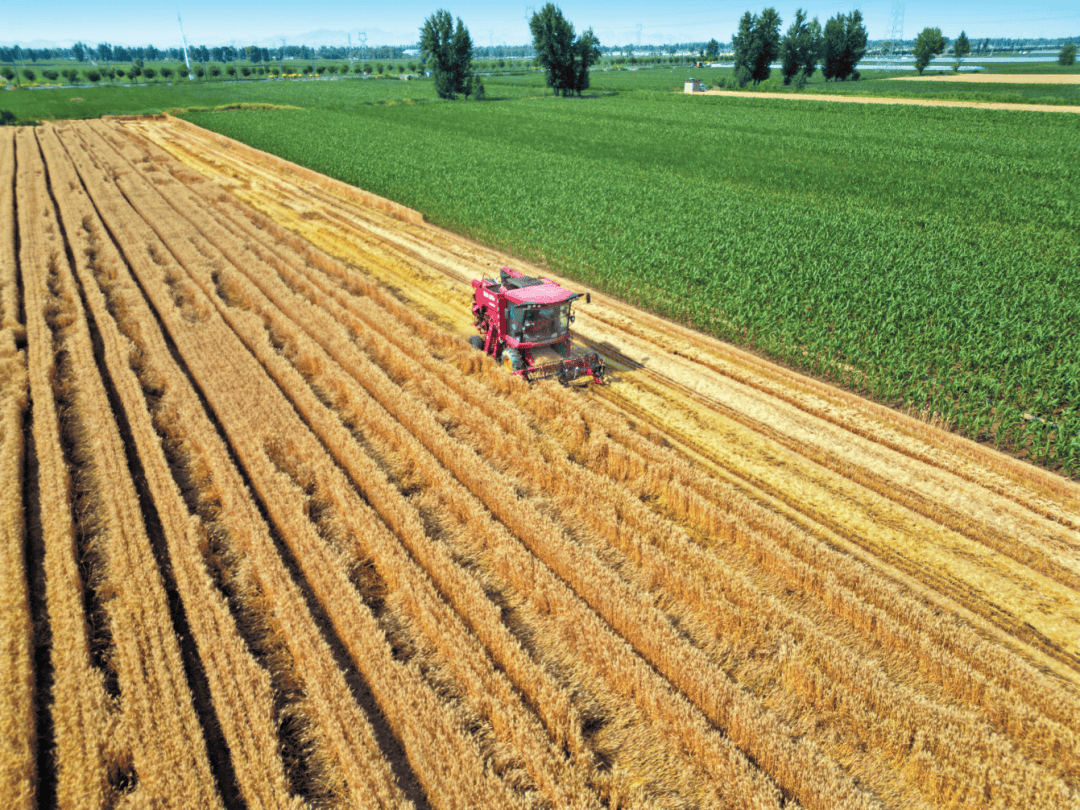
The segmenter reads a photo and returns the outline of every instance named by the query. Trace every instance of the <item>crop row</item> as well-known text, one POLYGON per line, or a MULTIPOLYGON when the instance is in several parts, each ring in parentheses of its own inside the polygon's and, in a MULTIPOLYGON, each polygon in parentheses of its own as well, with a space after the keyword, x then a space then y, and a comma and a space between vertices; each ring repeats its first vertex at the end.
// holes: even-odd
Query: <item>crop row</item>
MULTIPOLYGON (((438 419, 451 419, 454 424, 468 422, 467 435, 473 435, 477 451, 487 455, 496 452, 498 469, 505 471, 510 465, 516 470, 519 477, 529 471, 537 471, 532 480, 548 490, 559 487, 556 482, 565 481, 566 492, 579 492, 587 488, 591 492, 603 491, 595 482, 580 481, 580 474, 575 476, 573 469, 559 464, 560 454, 554 453, 542 459, 532 457, 528 450, 531 443, 542 442, 530 429, 517 428, 519 443, 508 443, 504 437, 506 431, 514 432, 512 410, 493 402, 484 407, 482 399, 476 402, 476 396, 464 402, 439 396, 436 392, 438 386, 432 381, 420 383, 417 377, 419 367, 427 367, 442 380, 453 379, 457 376, 437 360, 431 357, 431 353, 442 354, 448 347, 437 331, 428 328, 423 334, 424 340, 413 338, 412 352, 408 359, 394 360, 394 352, 368 336, 368 331, 392 332, 394 327, 387 325, 399 321, 409 324, 398 331, 400 341, 402 333, 422 329, 422 325, 402 307, 393 307, 393 318, 388 318, 376 308, 372 313, 368 299, 378 295, 378 291, 362 285, 343 269, 323 260, 327 272, 336 275, 339 285, 355 291, 358 297, 352 298, 317 275, 307 280, 300 278, 284 264, 276 269, 292 288, 301 292, 318 306, 316 310, 300 311, 293 318, 298 323, 318 323, 320 310, 328 310, 335 314, 335 320, 345 324, 356 323, 356 314, 349 311, 348 307, 358 307, 370 310, 362 326, 353 329, 351 338, 359 343, 395 379, 402 382, 408 379, 410 389, 422 390, 428 408, 437 401, 438 419), (484 414, 483 418, 474 420, 464 415, 478 410, 484 414), (336 305, 326 297, 326 292, 334 292, 337 300, 344 303, 336 305), (504 448, 502 454, 489 448, 504 448), (537 475, 542 482, 535 481, 537 475)), ((875 705, 886 712, 888 720, 880 723, 883 734, 893 734, 898 741, 897 750, 904 757, 910 753, 907 739, 915 730, 927 724, 931 715, 938 728, 936 740, 920 743, 944 762, 954 758, 958 748, 948 742, 951 733, 948 729, 959 723, 963 728, 961 736, 968 737, 982 733, 977 731, 980 722, 971 716, 958 715, 951 711, 931 708, 929 716, 919 717, 920 700, 904 693, 904 687, 889 684, 872 675, 872 668, 854 661, 846 665, 850 674, 846 678, 848 684, 876 682, 872 688, 877 698, 868 700, 862 692, 849 709, 856 709, 860 706, 875 705)), ((1024 768, 1011 759, 1016 754, 1006 754, 999 750, 999 755, 1004 757, 1000 765, 1001 770, 986 773, 986 781, 976 781, 963 788, 980 794, 987 790, 1009 791, 1021 788, 1027 778, 1022 775, 1024 768)), ((1059 739, 1054 745, 1055 750, 1061 751, 1073 748, 1072 731, 1038 719, 1035 724, 1041 729, 1025 739, 1021 738, 1021 747, 1037 759, 1042 759, 1046 739, 1042 734, 1047 733, 1059 739)), ((1026 716, 1034 718, 1038 715, 1028 715, 1030 708, 1024 704, 1013 701, 1004 691, 991 687, 990 692, 995 696, 985 708, 996 719, 1003 710, 1017 717, 1026 716)), ((962 756, 955 764, 960 770, 950 777, 947 768, 937 780, 926 781, 927 790, 948 793, 950 783, 954 791, 971 779, 963 773, 969 765, 962 756)), ((838 670, 832 659, 844 659, 845 655, 839 647, 828 653, 830 640, 820 639, 812 644, 822 651, 819 666, 824 665, 821 684, 826 683, 844 671, 838 670)), ((312 383, 324 392, 323 397, 341 408, 357 399, 357 393, 346 394, 339 383, 320 383, 316 380, 312 383)), ((729 586, 748 609, 745 615, 770 614, 766 603, 756 601, 751 588, 744 588, 741 592, 733 585, 729 586)), ((624 543, 628 535, 609 534, 618 522, 626 522, 633 511, 624 501, 618 512, 618 521, 608 524, 608 542, 598 544, 598 548, 606 547, 609 556, 613 545, 618 547, 620 539, 624 543)), ((677 575, 670 572, 670 562, 662 563, 657 562, 650 575, 651 579, 667 583, 666 595, 677 593, 677 575)), ((328 321, 319 326, 311 326, 313 333, 334 341, 335 351, 340 352, 347 342, 331 337, 337 328, 333 322, 328 321)), ((423 411, 424 405, 417 401, 398 410, 398 419, 407 424, 412 417, 408 414, 423 411)), ((267 272, 251 270, 252 281, 264 288, 271 283, 267 272)), ((316 378, 320 375, 310 369, 321 369, 326 360, 316 361, 309 359, 303 361, 309 370, 307 376, 316 378)), ((273 227, 266 221, 260 221, 255 228, 248 228, 249 236, 261 235, 273 227)), ((804 659, 799 665, 790 665, 788 672, 800 672, 800 678, 806 682, 808 660, 804 659)), ((1056 795, 1051 784, 1037 779, 1042 788, 1050 791, 1042 800, 1052 805, 1056 795)), ((558 504, 564 514, 571 514, 575 509, 572 498, 567 497, 558 504)), ((415 469, 409 467, 400 473, 401 478, 411 481, 409 487, 415 487, 415 469)), ((902 660, 919 646, 916 642, 906 648, 901 645, 897 659, 902 660)), ((242 301, 244 307, 258 307, 231 286, 236 301, 242 301)), ((989 732, 984 746, 1000 749, 1000 740, 994 742, 996 732, 989 732)), ((597 509, 595 501, 584 514, 578 515, 582 522, 588 522, 597 509)), ((374 372, 365 371, 356 378, 365 384, 375 376, 374 372)), ((648 536, 631 522, 623 532, 648 536)), ((435 426, 415 432, 420 436, 438 435, 435 426)), ((500 500, 497 496, 485 505, 497 514, 500 500)), ((341 362, 343 368, 361 366, 361 361, 355 359, 341 362)), ((804 625, 804 629, 795 631, 801 636, 814 636, 813 628, 804 625)), ((831 693, 827 700, 844 700, 844 696, 830 687, 831 693)), ((855 734, 877 734, 870 727, 860 729, 856 723, 855 734)), ((708 568, 691 554, 690 560, 694 560, 690 567, 708 568)), ((731 572, 718 572, 717 579, 722 582, 731 577, 731 572)), ((932 672, 941 664, 927 661, 926 672, 932 672)), ((251 259, 241 262, 236 262, 238 266, 255 267, 251 259)), ((638 548, 634 555, 649 558, 649 552, 638 548)), ((723 603, 712 601, 707 604, 712 608, 723 608, 723 603)), ((592 571, 592 579, 603 579, 602 572, 592 571)), ((811 702, 826 700, 823 695, 810 698, 811 702)), ((1021 725, 1015 721, 1008 721, 1015 731, 1021 725)), ((579 593, 589 589, 578 582, 579 593)), ((953 683, 947 678, 940 678, 939 683, 953 683)), ((447 509, 452 508, 453 498, 448 498, 447 509)), ((894 626, 890 632, 905 635, 894 626)), ((1056 768, 1051 759, 1042 763, 1056 768)), ((582 539, 587 536, 578 531, 574 535, 582 539)), ((863 610, 873 614, 873 609, 864 605, 863 610)), ((285 352, 294 354, 297 349, 290 347, 285 352)), ((721 632, 730 634, 733 630, 730 626, 721 632)), ((963 678, 970 680, 971 672, 965 672, 963 678)), ((454 426, 443 426, 456 434, 454 426)), ((788 561, 787 565, 798 567, 798 563, 788 561)), ((850 611, 856 602, 845 605, 850 611)), ((1068 773, 1069 766, 1062 766, 1064 773, 1068 773)), ((568 557, 574 557, 572 551, 566 550, 568 557)), ((805 644, 807 638, 801 638, 798 643, 805 644)), ((891 623, 883 622, 883 627, 889 627, 891 623)), ((448 466, 453 467, 451 461, 444 461, 448 466)), ((310 266, 313 260, 309 258, 306 263, 310 266)), ((883 738, 876 738, 875 742, 880 743, 883 738)), ((954 669, 953 674, 964 671, 954 669)), ((1033 794, 1026 798, 1033 801, 1033 794)), ((779 560, 785 559, 781 552, 779 560)), ((573 580, 569 573, 563 574, 573 580)), ((233 226, 236 230, 242 223, 233 226)), ((702 609, 698 614, 707 614, 702 609)), ((856 610, 852 615, 860 615, 856 610)))
POLYGON ((1061 158, 1071 127, 1057 117, 956 110, 928 116, 920 110, 733 100, 699 104, 693 99, 634 96, 568 104, 532 99, 468 109, 444 105, 383 109, 361 117, 328 109, 190 116, 194 122, 418 209, 434 221, 550 264, 561 272, 823 377, 1070 473, 1080 461, 1075 323, 1080 296, 1070 270, 1080 257, 1070 185, 1076 170, 1061 158), (294 133, 320 131, 317 143, 294 133))
POLYGON ((0 194, 12 190, 14 221, 0 235, 0 258, 18 254, 0 281, 0 471, 3 475, 2 649, 15 665, 0 680, 0 717, 17 731, 2 748, 5 788, 29 807, 36 780, 46 804, 148 801, 255 806, 774 807, 1068 806, 1077 801, 1080 750, 1074 694, 971 625, 934 609, 931 596, 839 551, 817 530, 769 511, 677 454, 649 430, 585 393, 519 383, 351 266, 327 256, 117 125, 99 122, 24 129, 0 146, 0 194), (35 725, 33 706, 51 719, 35 725))

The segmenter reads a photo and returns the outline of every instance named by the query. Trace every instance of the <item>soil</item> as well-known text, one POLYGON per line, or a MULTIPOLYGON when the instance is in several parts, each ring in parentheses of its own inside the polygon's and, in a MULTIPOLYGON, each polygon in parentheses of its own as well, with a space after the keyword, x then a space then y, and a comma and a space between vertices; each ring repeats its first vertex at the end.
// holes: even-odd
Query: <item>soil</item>
MULTIPOLYGON (((962 107, 986 109, 1066 113, 1080 113, 1080 105, 1049 105, 981 102, 928 99, 913 99, 860 96, 845 96, 807 93, 775 93, 744 91, 725 91, 713 89, 695 95, 705 95, 811 101, 825 101, 843 103, 926 106, 931 107, 962 107)), ((953 80, 955 77, 939 77, 943 80, 953 80)), ((936 77, 925 77, 929 80, 936 77)))

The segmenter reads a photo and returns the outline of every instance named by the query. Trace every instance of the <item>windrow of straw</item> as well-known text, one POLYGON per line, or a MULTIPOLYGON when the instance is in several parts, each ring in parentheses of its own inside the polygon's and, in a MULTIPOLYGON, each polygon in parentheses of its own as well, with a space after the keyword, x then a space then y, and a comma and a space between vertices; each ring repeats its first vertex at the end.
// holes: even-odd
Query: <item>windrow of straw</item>
POLYGON ((24 455, 23 418, 27 403, 26 353, 18 347, 17 339, 26 336, 20 320, 21 306, 18 296, 17 273, 15 186, 15 129, 0 130, 0 661, 4 662, 0 672, 0 794, 13 810, 27 810, 35 805, 36 755, 33 633, 25 552, 25 513, 23 499, 23 461, 24 455))
MULTIPOLYGON (((163 417, 181 412, 173 386, 188 384, 170 360, 166 346, 149 338, 157 332, 151 313, 136 306, 141 297, 130 281, 123 282, 123 259, 104 232, 91 201, 82 193, 76 173, 53 129, 40 131, 39 140, 54 183, 80 190, 59 196, 58 203, 86 301, 100 335, 105 363, 122 405, 161 525, 178 591, 213 697, 214 723, 220 723, 229 752, 215 751, 215 757, 228 756, 245 802, 251 807, 282 808, 299 806, 290 795, 278 747, 270 677, 256 662, 238 631, 224 595, 217 589, 206 559, 212 533, 222 530, 188 509, 181 491, 184 475, 173 476, 165 449, 172 437, 160 434, 154 425, 172 421, 163 417), (154 344, 156 354, 146 351, 154 344)), ((186 470, 188 480, 196 473, 186 470)))
POLYGON ((984 722, 1010 738, 1027 757, 1071 780, 1080 770, 1077 757, 1080 709, 1074 696, 1005 647, 990 642, 969 625, 932 608, 903 587, 755 505, 734 488, 702 474, 672 452, 619 425, 601 412, 583 414, 593 437, 605 435, 613 441, 588 453, 591 468, 603 471, 638 498, 677 518, 716 554, 745 569, 768 572, 756 585, 774 594, 799 593, 806 612, 822 624, 836 625, 835 634, 915 682, 926 681, 928 693, 940 691, 980 712, 984 722))
MULTIPOLYGON (((221 806, 170 615, 168 599, 144 525, 141 507, 128 467, 125 446, 96 362, 89 324, 63 248, 62 229, 48 200, 47 172, 32 130, 19 139, 18 160, 30 171, 28 216, 37 219, 53 244, 48 265, 44 269, 22 261, 25 288, 37 287, 36 318, 43 318, 52 331, 50 344, 57 357, 53 394, 63 410, 59 415, 64 453, 71 472, 75 540, 84 568, 82 587, 92 593, 93 617, 101 642, 96 653, 122 731, 116 736, 130 745, 129 761, 113 764, 120 772, 111 776, 109 787, 121 792, 136 793, 163 806, 181 806, 193 800, 206 807, 221 806)), ((40 488, 43 505, 62 493, 48 492, 43 481, 40 488)), ((63 723, 81 719, 54 717, 58 741, 63 723)), ((19 226, 34 230, 39 225, 23 220, 19 226)), ((56 497, 58 507, 68 499, 56 497)), ((49 605, 50 617, 58 616, 49 605)))
MULTIPOLYGON (((810 649, 812 654, 797 661, 778 662, 780 671, 802 683, 804 694, 824 709, 828 701, 846 703, 851 717, 875 718, 875 710, 884 711, 884 718, 868 722, 845 721, 851 736, 863 746, 883 734, 894 741, 895 756, 902 760, 910 754, 916 729, 920 731, 920 744, 945 761, 931 767, 944 772, 932 784, 915 773, 911 781, 924 786, 934 801, 947 794, 1022 796, 1028 803, 1039 800, 1051 805, 1060 800, 1063 787, 1041 777, 1009 751, 1009 744, 987 731, 979 732, 979 719, 928 703, 905 687, 888 681, 875 666, 844 653, 843 645, 818 634, 807 620, 794 619, 801 629, 797 644, 788 649, 810 649), (971 760, 951 737, 983 734, 982 746, 993 764, 986 773, 969 774, 971 760), (807 664, 817 660, 819 686, 807 690, 815 669, 807 664), (937 735, 927 740, 922 728, 935 728, 937 735), (807 631, 820 642, 806 646, 807 631), (837 685, 847 682, 849 691, 845 694, 837 685)), ((562 487, 566 509, 573 510, 573 495, 582 491, 599 492, 594 482, 586 481, 571 468, 559 464, 557 453, 544 460, 522 457, 521 443, 507 451, 514 455, 519 469, 548 471, 552 487, 562 487)), ((752 624, 776 624, 776 617, 789 612, 773 603, 771 619, 761 600, 754 600, 743 606, 752 624)), ((666 575, 676 594, 680 592, 679 581, 672 582, 665 559, 653 556, 651 577, 662 583, 666 575)), ((616 522, 625 519, 626 498, 621 498, 623 505, 607 524, 607 531, 623 532, 626 537, 637 537, 633 527, 617 527, 616 522)), ((1053 750, 1067 751, 1069 734, 1058 728, 1059 739, 1053 750)), ((599 513, 592 498, 581 515, 586 522, 599 513)), ((1045 732, 1055 730, 1044 721, 1037 735, 1028 735, 1028 739, 1045 739, 1045 732)), ((488 435, 477 442, 483 446, 497 446, 497 437, 488 435)), ((1070 765, 1047 762, 1053 770, 1068 774, 1070 765)), ((692 568, 705 558, 693 554, 683 562, 692 568)), ((485 414, 492 424, 497 423, 499 411, 485 414)), ((411 359, 421 364, 425 355, 417 351, 411 359)), ((741 587, 744 596, 755 592, 744 583, 741 587)), ((864 765, 864 770, 881 766, 871 761, 864 765)), ((637 544, 637 555, 650 555, 637 544)), ((703 591, 694 582, 690 590, 703 591)), ((1037 759, 1048 760, 1034 751, 1037 759)), ((695 548, 683 542, 683 548, 695 548)), ((709 601, 698 605, 705 609, 709 601)), ((737 578, 733 587, 740 588, 737 578)))
MULTIPOLYGON (((409 762, 431 801, 441 806, 518 806, 522 800, 486 766, 475 741, 466 736, 456 706, 441 699, 424 679, 415 662, 397 660, 376 618, 349 580, 348 560, 324 541, 309 514, 305 492, 277 469, 267 450, 282 435, 299 444, 302 460, 321 470, 335 486, 349 486, 279 390, 226 325, 142 218, 162 228, 169 221, 164 202, 148 196, 144 179, 129 174, 116 177, 117 186, 78 167, 95 200, 106 212, 105 223, 121 243, 152 245, 154 257, 128 256, 135 274, 173 340, 191 375, 196 379, 258 495, 336 635, 367 684, 409 757, 409 762), (125 194, 138 201, 140 217, 109 216, 125 194)), ((108 147, 94 138, 93 151, 108 160, 108 147)))
MULTIPOLYGON (((170 347, 156 325, 155 316, 126 265, 114 265, 116 280, 99 273, 98 283, 136 352, 132 359, 148 401, 160 398, 152 418, 187 503, 208 528, 198 550, 217 586, 226 596, 237 626, 271 677, 272 718, 258 707, 247 723, 272 723, 279 738, 267 749, 262 733, 237 745, 230 739, 230 753, 238 772, 244 797, 275 790, 274 784, 256 785, 263 773, 276 774, 286 754, 292 792, 316 796, 326 805, 396 808, 408 807, 366 715, 356 704, 348 683, 308 609, 304 595, 294 583, 254 502, 186 373, 170 358, 170 347)), ((266 675, 247 667, 256 680, 245 683, 223 671, 220 691, 214 695, 220 717, 235 724, 227 734, 247 734, 240 708, 229 710, 228 702, 238 702, 237 690, 254 693, 246 699, 266 703, 259 696, 266 675)), ((80 141, 81 126, 59 132, 84 178, 92 177, 93 166, 80 141)), ((145 274, 158 265, 139 257, 145 274)), ((87 187, 101 195, 102 184, 90 181, 87 187)), ((120 240, 128 249, 146 242, 120 240)))
MULTIPOLYGON (((277 443, 269 450, 275 465, 306 492, 310 502, 309 514, 317 515, 324 534, 348 553, 348 544, 358 545, 356 556, 371 562, 384 580, 385 601, 399 600, 412 625, 430 641, 440 661, 474 711, 510 749, 549 800, 558 806, 597 807, 597 799, 586 790, 574 770, 559 764, 560 757, 551 747, 533 716, 523 707, 507 680, 494 668, 483 647, 441 599, 419 567, 409 557, 394 536, 381 527, 380 516, 399 536, 408 535, 414 548, 426 541, 420 515, 387 481, 384 474, 360 450, 332 415, 316 401, 287 361, 266 342, 264 330, 249 317, 232 317, 227 299, 242 302, 241 310, 266 311, 265 299, 253 304, 250 297, 263 298, 259 292, 244 290, 243 276, 228 269, 223 254, 210 258, 210 264, 220 267, 212 273, 203 272, 198 255, 185 255, 194 248, 207 258, 220 244, 236 241, 225 229, 203 220, 199 225, 215 244, 180 239, 181 233, 163 227, 160 234, 204 290, 290 396, 308 422, 349 471, 365 500, 376 505, 379 516, 349 489, 337 486, 318 468, 294 460, 304 455, 277 443)), ((286 322, 273 324, 273 334, 283 343, 307 338, 286 322)), ((183 187, 169 184, 156 187, 169 197, 184 196, 183 187)), ((498 614, 474 586, 471 596, 498 614)), ((258 263, 245 262, 252 273, 260 273, 258 263)), ((442 565, 451 565, 443 553, 442 565)))
MULTIPOLYGON (((356 380, 363 379, 366 387, 379 386, 383 400, 393 399, 397 387, 376 367, 371 367, 367 360, 354 352, 345 362, 355 380, 334 373, 323 374, 327 361, 308 350, 302 352, 290 346, 289 351, 296 355, 294 361, 298 366, 306 369, 305 373, 323 393, 323 398, 336 403, 338 407, 352 408, 356 401, 364 401, 364 388, 358 388, 356 380)), ((244 263, 245 269, 250 268, 250 278, 273 295, 276 303, 290 311, 293 322, 303 322, 309 330, 328 337, 341 329, 316 309, 309 309, 297 299, 282 285, 269 279, 267 274, 249 261, 244 263)), ((737 767, 738 756, 729 762, 730 754, 717 756, 714 752, 712 756, 713 761, 723 761, 728 770, 723 776, 730 778, 746 768, 745 760, 737 767)), ((260 309, 256 295, 237 291, 233 296, 242 309, 260 309)), ((386 430, 385 425, 394 423, 380 415, 363 423, 365 432, 371 430, 381 433, 386 430)), ((536 562, 505 532, 498 541, 513 544, 519 556, 523 554, 527 561, 524 565, 526 570, 536 568, 536 562)), ((466 508, 476 514, 484 514, 484 509, 467 491, 462 490, 461 502, 474 504, 466 508)), ((349 355, 347 341, 334 341, 338 354, 349 355)), ((444 471, 441 477, 441 484, 452 488, 461 486, 448 477, 444 471)), ((697 739, 697 746, 707 751, 716 745, 715 741, 710 742, 697 739)), ((424 450, 417 460, 417 464, 426 467, 431 464, 431 459, 423 460, 429 454, 424 450)), ((273 327, 280 333, 290 328, 287 321, 282 321, 273 327)), ((749 796, 764 788, 759 784, 755 787, 747 787, 749 796)), ((616 670, 610 670, 610 676, 625 681, 624 677, 616 670)), ((340 442, 327 439, 327 446, 340 447, 340 442)), ((305 417, 312 421, 311 411, 302 407, 305 417)), ((696 731, 683 732, 682 736, 700 733, 700 725, 696 731)), ((235 285, 230 283, 225 286, 235 290, 235 285)), ((433 477, 429 470, 425 469, 425 475, 433 477)), ((596 617, 590 614, 591 620, 595 623, 596 617)), ((415 452, 407 448, 401 448, 408 452, 415 452)), ((584 606, 578 605, 577 609, 582 610, 584 606)), ((325 339, 333 341, 332 336, 325 339)), ((642 666, 639 661, 635 666, 642 666)), ((518 559, 519 566, 523 563, 518 559)), ((415 444, 415 438, 410 437, 415 444)))

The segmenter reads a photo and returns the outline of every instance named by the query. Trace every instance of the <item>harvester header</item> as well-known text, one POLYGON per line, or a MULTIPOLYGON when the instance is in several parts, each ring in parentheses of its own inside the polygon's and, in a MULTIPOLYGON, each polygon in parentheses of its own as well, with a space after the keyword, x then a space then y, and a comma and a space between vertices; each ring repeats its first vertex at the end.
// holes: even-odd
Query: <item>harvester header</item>
POLYGON ((575 352, 569 328, 574 319, 570 305, 583 294, 571 292, 550 279, 526 276, 514 269, 502 267, 498 279, 483 278, 471 281, 474 291, 472 306, 475 327, 482 334, 470 338, 470 344, 501 362, 507 359, 511 362, 513 373, 529 381, 553 377, 565 384, 583 377, 598 383, 603 383, 604 363, 596 353, 575 352))

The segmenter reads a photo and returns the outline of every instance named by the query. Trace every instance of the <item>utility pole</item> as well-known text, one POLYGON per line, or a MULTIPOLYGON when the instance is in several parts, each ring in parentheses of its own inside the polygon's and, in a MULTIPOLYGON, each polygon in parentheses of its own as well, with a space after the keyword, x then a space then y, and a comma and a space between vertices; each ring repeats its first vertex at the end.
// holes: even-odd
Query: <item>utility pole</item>
POLYGON ((178 23, 181 30, 185 61, 188 72, 188 76, 189 80, 194 80, 195 78, 192 72, 191 67, 186 39, 182 26, 182 22, 180 14, 178 12, 178 23))

